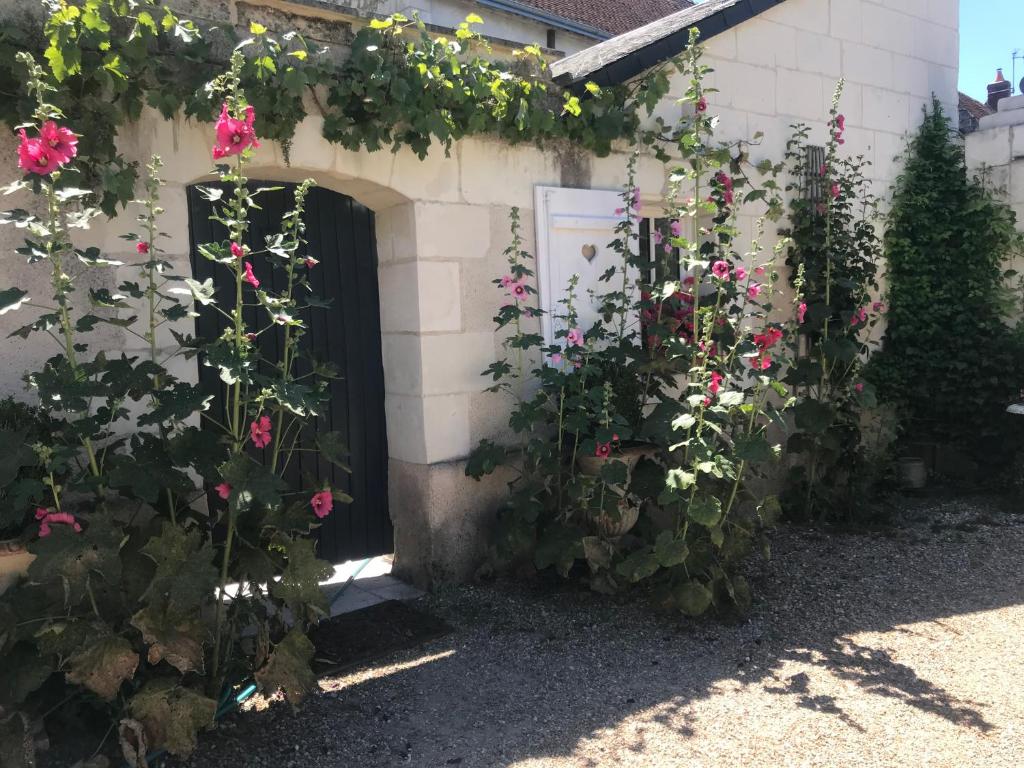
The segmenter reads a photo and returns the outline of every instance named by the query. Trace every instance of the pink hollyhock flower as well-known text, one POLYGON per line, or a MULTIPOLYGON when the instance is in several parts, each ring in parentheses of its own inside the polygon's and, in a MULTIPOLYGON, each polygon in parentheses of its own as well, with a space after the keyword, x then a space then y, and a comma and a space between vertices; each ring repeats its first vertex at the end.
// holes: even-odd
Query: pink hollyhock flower
POLYGON ((672 236, 677 238, 682 236, 683 225, 681 221, 675 220, 670 223, 670 229, 672 236))
POLYGON ((845 131, 845 116, 842 114, 838 114, 835 120, 835 124, 839 131, 845 131))
POLYGON ((264 414, 250 424, 250 438, 255 447, 260 448, 266 447, 271 441, 271 430, 272 426, 270 418, 264 414))
POLYGON ((25 130, 20 129, 20 143, 18 148, 19 160, 19 167, 27 172, 39 175, 48 175, 60 166, 62 157, 59 153, 49 148, 42 139, 27 137, 25 130))
POLYGON ((664 236, 662 232, 656 229, 653 236, 654 242, 656 246, 661 245, 664 241, 664 236))
POLYGON ((319 264, 318 260, 312 257, 305 257, 304 262, 305 266, 309 269, 313 268, 319 264))
POLYGON ((723 186, 724 189, 729 190, 733 190, 733 181, 731 177, 723 171, 718 171, 715 176, 716 181, 723 186))
POLYGON ((232 242, 230 245, 230 251, 232 256, 237 259, 242 259, 245 255, 245 248, 240 244, 236 242, 232 242))
POLYGON ((144 241, 139 241, 136 245, 136 250, 138 254, 144 255, 148 254, 150 249, 148 243, 144 241))
POLYGON ((737 266, 734 272, 736 281, 744 281, 747 277, 747 272, 745 268, 741 266, 737 266))
POLYGON ((819 173, 821 177, 825 177, 827 174, 828 169, 826 164, 822 164, 819 169, 819 173))
MULTIPOLYGON (((60 524, 69 526, 76 532, 81 532, 82 528, 73 515, 63 512, 57 512, 53 513, 48 513, 41 519, 38 534, 42 538, 48 536, 52 531, 51 524, 60 524)), ((36 515, 38 520, 39 509, 37 510, 36 515)))
POLYGON ((696 110, 698 113, 702 113, 706 111, 708 106, 707 101, 705 97, 701 96, 696 104, 696 110))
POLYGON ((709 407, 712 403, 712 399, 709 397, 705 396, 702 402, 704 407, 709 407))
POLYGON ((257 334, 252 332, 246 334, 246 339, 250 342, 254 342, 257 338, 257 334))
POLYGON ((255 112, 251 105, 246 107, 244 120, 237 119, 229 115, 227 103, 223 103, 221 114, 215 125, 216 145, 213 149, 213 155, 214 159, 240 154, 249 147, 258 148, 260 145, 255 135, 254 124, 255 112))
POLYGON ((578 347, 583 345, 584 339, 581 329, 577 328, 569 329, 566 339, 568 345, 578 347))
POLYGON ((864 389, 864 384, 861 382, 859 382, 855 384, 855 390, 859 393, 863 391, 864 389))
POLYGON ((615 209, 615 215, 617 216, 621 216, 625 214, 626 210, 626 209, 621 207, 615 209))
POLYGON ((877 301, 872 304, 872 310, 878 313, 884 313, 886 310, 885 304, 883 302, 877 301))
POLYGON ((258 289, 260 285, 260 281, 254 275, 251 262, 244 262, 244 275, 243 279, 255 289, 258 289))
POLYGON ((315 515, 321 519, 327 516, 333 510, 333 497, 330 490, 323 490, 313 495, 311 499, 310 503, 315 515))
POLYGON ((45 508, 39 507, 35 511, 35 519, 40 520, 44 519, 50 512, 45 508))
POLYGON ((503 288, 507 289, 517 280, 510 274, 506 274, 500 278, 500 283, 503 288))
POLYGON ((711 270, 714 276, 723 280, 728 280, 730 273, 730 268, 727 262, 720 260, 713 263, 711 270))
POLYGON ((78 137, 70 129, 57 125, 53 120, 44 122, 40 129, 40 138, 48 148, 59 156, 58 162, 62 165, 74 158, 77 154, 78 137))
POLYGON ((230 496, 232 489, 230 485, 225 482, 223 482, 215 486, 215 490, 220 499, 227 500, 230 496))
POLYGON ((747 294, 748 298, 752 299, 756 299, 759 295, 762 289, 761 285, 757 283, 753 283, 747 287, 747 294))
POLYGON ((559 353, 552 354, 550 359, 552 364, 556 366, 560 366, 563 360, 563 356, 559 353))
POLYGON ((861 307, 858 312, 859 320, 862 322, 866 322, 868 318, 868 312, 866 307, 861 307))
POLYGON ((602 458, 606 458, 610 455, 611 449, 610 443, 597 443, 595 450, 595 456, 602 458))
POLYGON ((763 353, 756 358, 752 358, 751 363, 752 367, 756 370, 767 370, 772 364, 772 359, 770 355, 765 353, 763 353))
POLYGON ((799 325, 804 323, 807 309, 807 303, 801 302, 797 309, 797 316, 799 325))
POLYGON ((522 280, 517 280, 510 284, 508 287, 509 294, 518 301, 526 300, 529 294, 525 282, 522 280))
POLYGON ((724 379, 724 375, 714 370, 711 375, 711 382, 708 388, 709 392, 714 395, 717 395, 721 388, 721 384, 724 379))
POLYGON ((831 187, 831 194, 834 199, 838 198, 840 195, 840 185, 837 183, 833 183, 831 187))
POLYGON ((673 251, 673 247, 670 243, 666 242, 663 246, 663 251, 667 254, 671 255, 673 251))
POLYGON ((846 141, 841 135, 836 135, 836 140, 838 145, 843 145, 847 142, 846 141))

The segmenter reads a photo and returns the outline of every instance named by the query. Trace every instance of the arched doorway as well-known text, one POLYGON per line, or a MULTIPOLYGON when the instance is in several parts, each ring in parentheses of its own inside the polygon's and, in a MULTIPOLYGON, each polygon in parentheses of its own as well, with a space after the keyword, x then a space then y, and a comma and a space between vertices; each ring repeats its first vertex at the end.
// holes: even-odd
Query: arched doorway
MULTIPOLYGON (((317 417, 313 430, 338 431, 347 436, 351 475, 318 458, 313 453, 298 452, 288 471, 290 484, 296 487, 304 476, 325 480, 354 497, 350 505, 338 505, 317 532, 320 557, 335 563, 394 551, 394 535, 388 508, 387 447, 374 212, 351 198, 316 186, 307 197, 305 220, 309 254, 321 262, 311 273, 313 293, 332 302, 329 308, 310 311, 304 319, 308 328, 302 343, 312 358, 332 364, 340 375, 330 385, 331 400, 328 412, 317 417)), ((198 280, 213 279, 218 303, 226 308, 234 304, 234 284, 228 271, 197 254, 197 243, 226 240, 227 232, 221 224, 210 220, 213 205, 192 185, 188 189, 190 251, 193 273, 198 280)), ((294 184, 253 183, 253 187, 280 187, 258 194, 259 209, 252 210, 247 245, 255 251, 265 248, 265 235, 279 233, 282 216, 294 206, 294 184)), ((257 255, 253 267, 258 279, 277 290, 284 290, 283 274, 257 255)), ((223 330, 225 319, 209 311, 197 320, 197 336, 213 338, 223 330)), ((211 408, 221 409, 222 387, 216 371, 201 364, 198 378, 216 396, 211 408)), ((258 341, 269 359, 276 359, 280 333, 269 331, 261 334, 258 341)), ((247 321, 260 328, 267 323, 253 308, 247 321)), ((312 445, 313 432, 302 437, 312 445)))

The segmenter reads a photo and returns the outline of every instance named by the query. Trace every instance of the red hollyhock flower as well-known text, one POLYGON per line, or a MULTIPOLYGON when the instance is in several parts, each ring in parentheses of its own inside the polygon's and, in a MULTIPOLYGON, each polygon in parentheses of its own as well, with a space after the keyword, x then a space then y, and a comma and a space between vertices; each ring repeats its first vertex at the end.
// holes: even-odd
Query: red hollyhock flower
POLYGON ((254 127, 255 114, 252 105, 245 107, 245 119, 241 120, 233 117, 229 114, 227 104, 223 102, 220 116, 215 125, 216 143, 212 151, 214 159, 221 159, 225 157, 240 154, 249 147, 258 148, 260 145, 256 137, 254 127))
POLYGON ((41 138, 29 138, 24 129, 20 129, 20 143, 18 149, 19 159, 18 166, 27 172, 39 175, 48 175, 61 166, 63 156, 54 150, 50 149, 41 138))

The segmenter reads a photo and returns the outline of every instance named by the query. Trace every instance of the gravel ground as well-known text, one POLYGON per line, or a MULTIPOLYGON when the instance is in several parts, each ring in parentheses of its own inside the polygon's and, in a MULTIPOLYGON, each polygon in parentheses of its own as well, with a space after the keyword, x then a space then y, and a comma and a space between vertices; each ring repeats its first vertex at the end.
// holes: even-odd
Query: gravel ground
POLYGON ((730 623, 659 617, 642 605, 619 603, 590 593, 534 587, 463 587, 421 599, 418 606, 447 620, 456 630, 448 636, 321 683, 323 691, 297 713, 274 701, 240 714, 203 737, 187 768, 223 766, 311 767, 440 766, 530 768, 788 766, 986 766, 1020 766, 1024 757, 1024 518, 979 499, 948 502, 914 502, 901 513, 899 528, 860 534, 783 530, 774 535, 773 559, 751 572, 758 602, 746 619, 730 623))

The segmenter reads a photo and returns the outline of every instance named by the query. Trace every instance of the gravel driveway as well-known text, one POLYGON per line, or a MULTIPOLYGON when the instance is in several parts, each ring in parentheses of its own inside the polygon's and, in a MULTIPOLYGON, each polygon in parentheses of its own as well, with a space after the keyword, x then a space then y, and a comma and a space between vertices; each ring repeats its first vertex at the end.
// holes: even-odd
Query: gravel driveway
POLYGON ((232 766, 366 768, 374 766, 561 768, 603 766, 714 768, 729 766, 957 766, 1021 766, 1024 755, 1024 518, 971 500, 941 504, 917 502, 904 511, 900 529, 866 534, 828 535, 811 531, 778 531, 773 540, 773 559, 751 573, 758 601, 748 617, 732 623, 657 617, 644 607, 567 589, 464 587, 421 599, 417 606, 443 618, 456 629, 446 637, 322 683, 323 692, 296 714, 280 702, 238 715, 203 738, 189 768, 232 766))

